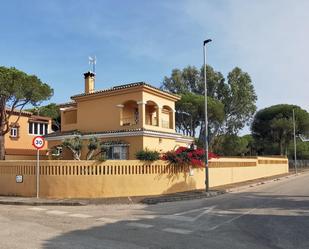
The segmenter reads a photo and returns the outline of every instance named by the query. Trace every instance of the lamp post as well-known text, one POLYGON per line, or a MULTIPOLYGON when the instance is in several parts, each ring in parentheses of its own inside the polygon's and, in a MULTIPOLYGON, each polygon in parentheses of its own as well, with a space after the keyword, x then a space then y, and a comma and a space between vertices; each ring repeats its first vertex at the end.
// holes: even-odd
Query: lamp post
POLYGON ((213 40, 209 39, 208 39, 203 41, 203 46, 204 64, 204 79, 205 105, 205 188, 206 192, 210 191, 209 190, 209 170, 208 159, 209 161, 208 154, 208 121, 207 102, 207 86, 206 67, 206 45, 213 40))
POLYGON ((295 117, 295 112, 293 108, 293 125, 294 141, 294 161, 295 173, 297 176, 298 171, 297 173, 297 159, 296 144, 296 132, 295 117))

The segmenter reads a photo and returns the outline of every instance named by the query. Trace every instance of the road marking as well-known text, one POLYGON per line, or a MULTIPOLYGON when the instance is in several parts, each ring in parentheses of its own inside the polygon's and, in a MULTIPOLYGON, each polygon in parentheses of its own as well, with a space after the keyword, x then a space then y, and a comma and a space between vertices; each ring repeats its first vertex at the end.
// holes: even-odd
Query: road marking
POLYGON ((193 222, 197 220, 201 217, 207 213, 211 212, 216 206, 209 206, 211 207, 207 207, 196 209, 191 210, 179 213, 177 213, 170 215, 166 215, 160 217, 162 218, 175 220, 189 222, 193 222), (197 212, 201 211, 203 211, 194 217, 184 216, 182 215, 184 214, 188 214, 197 212))
POLYGON ((149 224, 139 223, 132 222, 127 224, 128 226, 132 226, 142 228, 150 228, 154 226, 149 224))
POLYGON ((29 210, 38 211, 45 211, 48 209, 36 207, 31 207, 33 208, 28 208, 29 210))
POLYGON ((91 218, 94 216, 83 214, 70 214, 67 216, 78 218, 91 218))
POLYGON ((59 215, 67 214, 69 212, 54 210, 49 211, 45 212, 48 214, 59 215))
POLYGON ((231 222, 240 218, 249 214, 258 209, 259 208, 255 208, 253 209, 252 209, 244 213, 233 218, 223 222, 219 224, 208 229, 206 230, 208 231, 212 231, 226 224, 231 223, 231 222))
POLYGON ((204 210, 209 210, 209 211, 216 207, 217 206, 212 206, 208 207, 205 207, 197 209, 193 209, 183 212, 173 214, 175 215, 182 215, 196 212, 204 210))
POLYGON ((189 222, 193 222, 194 220, 194 218, 184 216, 172 215, 163 215, 165 216, 161 216, 161 218, 173 220, 182 221, 189 222))
POLYGON ((111 218, 103 217, 101 218, 96 219, 96 221, 103 221, 105 223, 115 223, 119 221, 119 220, 111 218))
POLYGON ((192 233, 192 231, 190 230, 181 229, 171 228, 166 228, 161 231, 163 231, 173 233, 184 234, 186 235, 192 233))

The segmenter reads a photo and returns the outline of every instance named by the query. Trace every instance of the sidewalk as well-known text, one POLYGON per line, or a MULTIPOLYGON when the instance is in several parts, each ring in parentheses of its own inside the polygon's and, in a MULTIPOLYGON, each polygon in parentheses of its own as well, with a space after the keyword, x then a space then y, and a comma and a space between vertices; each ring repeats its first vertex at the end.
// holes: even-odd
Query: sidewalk
MULTIPOLYGON (((205 198, 209 198, 223 194, 229 192, 235 192, 249 188, 255 186, 281 180, 285 178, 295 177, 295 173, 291 173, 264 178, 238 183, 232 184, 211 188, 209 192, 205 192, 205 189, 170 194, 155 196, 126 197, 112 198, 81 199, 53 199, 29 197, 20 197, 0 196, 0 205, 18 205, 41 206, 72 206, 95 205, 125 204, 135 204, 139 203, 146 204, 155 204, 164 202, 168 202, 188 200, 198 199, 205 198)), ((304 172, 298 173, 303 174, 304 172)))

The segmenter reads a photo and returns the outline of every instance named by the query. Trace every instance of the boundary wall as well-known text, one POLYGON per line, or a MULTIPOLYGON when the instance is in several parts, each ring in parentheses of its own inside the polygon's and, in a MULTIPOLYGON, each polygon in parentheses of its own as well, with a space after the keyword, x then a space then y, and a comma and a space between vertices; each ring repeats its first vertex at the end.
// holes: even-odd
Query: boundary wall
MULTIPOLYGON (((51 198, 94 198, 113 197, 157 195, 205 188, 205 173, 204 168, 194 168, 190 175, 189 171, 189 167, 182 167, 170 165, 163 161, 157 161, 153 163, 147 163, 136 160, 124 160, 100 162, 92 161, 81 161, 48 160, 44 161, 40 161, 40 197, 51 198)), ((240 182, 259 178, 288 173, 288 159, 284 157, 250 157, 246 158, 227 158, 211 159, 209 167, 210 187, 240 182)), ((36 161, 25 160, 0 161, 0 195, 9 196, 26 196, 24 197, 36 196, 36 161), (16 176, 22 176, 23 182, 18 184, 16 181, 16 176)))

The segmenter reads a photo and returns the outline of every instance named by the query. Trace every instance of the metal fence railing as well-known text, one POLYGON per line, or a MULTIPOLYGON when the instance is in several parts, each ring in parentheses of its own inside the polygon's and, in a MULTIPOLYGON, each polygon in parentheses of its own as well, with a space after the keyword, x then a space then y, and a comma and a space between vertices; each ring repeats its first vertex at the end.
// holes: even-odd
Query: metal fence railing
MULTIPOLYGON (((309 170, 309 160, 297 160, 297 170, 300 171, 309 170)), ((294 160, 289 160, 289 165, 290 171, 293 170, 295 170, 295 164, 294 160)))

